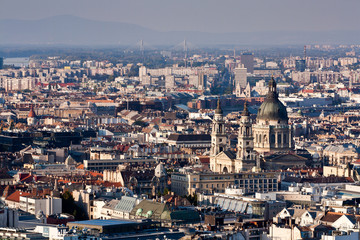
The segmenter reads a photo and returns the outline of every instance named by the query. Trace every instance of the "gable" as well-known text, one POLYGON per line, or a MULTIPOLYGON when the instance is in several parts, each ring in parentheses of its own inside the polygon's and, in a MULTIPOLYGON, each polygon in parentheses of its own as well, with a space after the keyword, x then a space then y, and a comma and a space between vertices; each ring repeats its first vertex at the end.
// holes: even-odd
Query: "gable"
POLYGON ((302 215, 301 217, 304 218, 308 218, 313 219, 313 216, 309 213, 311 212, 305 211, 302 215))
POLYGON ((278 216, 281 217, 285 217, 289 216, 290 218, 291 215, 289 211, 285 208, 280 212, 279 212, 278 216))
POLYGON ((347 227, 352 227, 356 224, 346 215, 343 215, 332 224, 333 227, 338 228, 346 226, 347 227))
POLYGON ((232 155, 226 152, 223 151, 219 153, 214 157, 218 159, 229 160, 235 159, 236 158, 231 158, 234 156, 230 156, 232 155))

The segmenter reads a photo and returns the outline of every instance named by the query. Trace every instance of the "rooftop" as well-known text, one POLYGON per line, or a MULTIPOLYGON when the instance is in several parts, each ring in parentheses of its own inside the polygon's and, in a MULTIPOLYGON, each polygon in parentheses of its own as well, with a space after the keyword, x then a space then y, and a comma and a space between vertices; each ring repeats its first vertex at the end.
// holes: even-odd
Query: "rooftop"
POLYGON ((79 221, 71 222, 71 224, 76 225, 76 224, 87 225, 104 226, 118 225, 125 224, 129 224, 138 223, 137 221, 123 220, 116 220, 108 219, 110 220, 98 219, 94 219, 96 220, 91 220, 79 221))

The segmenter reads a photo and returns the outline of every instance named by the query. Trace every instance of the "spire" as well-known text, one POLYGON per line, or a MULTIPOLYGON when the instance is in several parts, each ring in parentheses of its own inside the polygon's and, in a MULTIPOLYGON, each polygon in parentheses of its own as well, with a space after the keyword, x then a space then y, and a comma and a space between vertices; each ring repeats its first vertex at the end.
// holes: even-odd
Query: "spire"
POLYGON ((31 106, 30 113, 29 111, 28 118, 36 118, 36 116, 33 106, 31 106))
POLYGON ((218 98, 217 107, 215 111, 215 114, 223 114, 223 110, 221 109, 220 102, 220 98, 218 98))
POLYGON ((247 107, 247 103, 245 100, 244 105, 244 107, 243 111, 241 115, 244 116, 250 116, 250 114, 247 107))
POLYGON ((273 75, 271 79, 269 82, 268 87, 269 87, 268 96, 270 98, 277 98, 276 82, 275 81, 273 75))

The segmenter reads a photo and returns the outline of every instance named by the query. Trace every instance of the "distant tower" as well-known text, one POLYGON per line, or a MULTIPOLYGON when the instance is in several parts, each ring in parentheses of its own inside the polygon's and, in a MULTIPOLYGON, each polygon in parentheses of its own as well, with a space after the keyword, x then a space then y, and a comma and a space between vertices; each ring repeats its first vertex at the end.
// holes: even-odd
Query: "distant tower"
POLYGON ((210 156, 215 156, 221 152, 225 150, 227 142, 227 137, 225 131, 225 122, 223 118, 223 111, 220 106, 220 99, 218 99, 217 108, 216 108, 212 126, 211 143, 211 151, 210 156))
POLYGON ((304 45, 304 64, 306 69, 306 58, 307 56, 306 53, 307 55, 306 50, 306 45, 304 45))
POLYGON ((241 65, 242 63, 247 70, 247 72, 252 73, 254 72, 254 55, 251 53, 243 53, 240 57, 241 61, 241 65))
POLYGON ((140 51, 143 52, 144 50, 144 44, 143 40, 140 40, 140 51))
POLYGON ((235 68, 234 71, 234 77, 235 93, 238 98, 241 95, 242 91, 247 85, 247 70, 241 63, 241 65, 235 68))
POLYGON ((186 39, 184 41, 184 47, 183 45, 184 49, 185 57, 184 59, 185 63, 185 67, 187 67, 187 53, 188 51, 186 39))
POLYGON ((144 62, 145 61, 144 50, 144 41, 142 40, 140 40, 139 47, 140 53, 141 51, 142 61, 144 62))
POLYGON ((28 125, 31 126, 36 125, 37 121, 36 115, 34 110, 33 107, 34 106, 32 106, 28 115, 27 122, 28 125))

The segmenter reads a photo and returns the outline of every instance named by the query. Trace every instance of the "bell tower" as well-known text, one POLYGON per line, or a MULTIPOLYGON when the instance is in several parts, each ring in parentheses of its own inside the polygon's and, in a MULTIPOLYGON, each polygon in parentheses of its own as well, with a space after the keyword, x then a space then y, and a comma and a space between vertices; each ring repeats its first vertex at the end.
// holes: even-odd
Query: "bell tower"
POLYGON ((225 150, 227 143, 227 137, 225 131, 225 122, 223 118, 223 111, 221 108, 220 103, 220 99, 218 99, 217 108, 216 108, 212 126, 211 143, 210 157, 211 156, 215 156, 219 153, 225 150))
POLYGON ((253 151, 254 145, 254 141, 252 129, 252 123, 246 102, 245 101, 243 113, 242 111, 239 127, 238 141, 237 150, 237 154, 235 164, 235 171, 238 172, 253 170, 252 169, 256 164, 257 154, 253 151))
POLYGON ((244 109, 241 115, 240 126, 239 124, 238 144, 237 159, 245 159, 249 158, 250 154, 253 150, 254 145, 252 129, 252 122, 250 116, 250 114, 248 110, 246 102, 245 101, 244 108, 244 109))
POLYGON ((28 125, 31 126, 36 125, 37 121, 37 119, 33 106, 32 106, 28 115, 27 122, 28 125))

